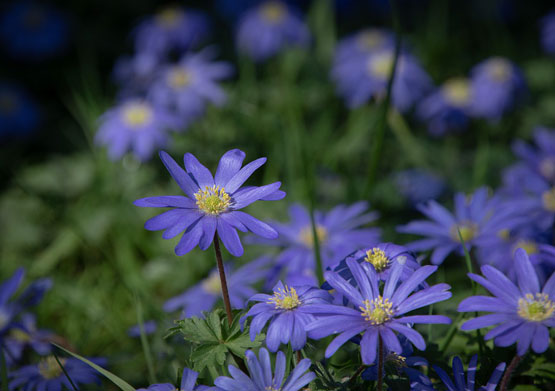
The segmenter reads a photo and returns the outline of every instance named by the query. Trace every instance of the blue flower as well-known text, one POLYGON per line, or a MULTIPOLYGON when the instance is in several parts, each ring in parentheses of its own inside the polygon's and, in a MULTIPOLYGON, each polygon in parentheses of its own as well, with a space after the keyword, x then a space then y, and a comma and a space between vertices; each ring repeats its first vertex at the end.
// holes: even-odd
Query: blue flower
POLYGON ((38 107, 34 100, 28 94, 25 90, 13 84, 4 82, 0 82, 0 141, 9 138, 21 138, 33 132, 38 127, 40 120, 40 115, 38 107))
POLYGON ((270 324, 266 336, 266 345, 271 352, 277 351, 281 343, 285 344, 290 343, 293 350, 298 351, 305 346, 307 338, 305 326, 315 320, 314 316, 310 314, 311 305, 329 303, 332 298, 330 294, 324 290, 308 286, 290 287, 279 281, 273 290, 273 295, 263 294, 255 294, 249 301, 258 301, 240 321, 244 321, 249 316, 253 317, 249 330, 251 340, 254 340, 269 320, 270 324))
MULTIPOLYGON (((73 389, 62 369, 57 362, 54 356, 43 357, 38 364, 24 366, 9 373, 10 378, 9 387, 11 391, 17 390, 23 388, 27 391, 31 391, 73 389)), ((87 364, 77 359, 71 358, 59 358, 60 362, 76 386, 83 384, 100 384, 99 373, 87 364)), ((88 359, 95 363, 102 366, 106 365, 106 360, 101 358, 88 359)))
POLYGON ((410 169, 408 170, 400 171, 395 174, 394 179, 396 187, 403 197, 409 201, 413 206, 423 202, 438 198, 446 190, 445 182, 439 177, 431 172, 419 169, 410 169))
POLYGON ((516 285, 497 269, 488 265, 482 266, 481 270, 484 277, 472 273, 468 274, 471 279, 486 288, 494 297, 486 296, 472 296, 462 301, 458 308, 458 312, 471 312, 484 311, 492 313, 466 321, 461 327, 462 330, 468 331, 497 325, 484 336, 485 340, 494 339, 495 345, 505 347, 517 343, 517 353, 520 357, 525 354, 531 346, 536 353, 542 353, 549 347, 549 328, 555 327, 555 274, 554 272, 541 289, 537 275, 524 249, 517 249, 514 255, 515 259, 516 276, 518 284, 516 285))
POLYGON ((140 99, 132 99, 120 104, 104 113, 99 119, 100 123, 95 139, 96 144, 107 146, 109 158, 113 160, 121 159, 130 150, 139 161, 147 161, 152 157, 153 153, 166 145, 168 140, 167 132, 171 129, 176 129, 178 125, 175 117, 163 109, 140 99))
MULTIPOLYGON (((326 213, 315 211, 315 221, 323 267, 331 267, 354 251, 379 241, 380 230, 376 228, 362 228, 360 227, 378 218, 376 213, 365 213, 368 207, 367 202, 359 202, 349 206, 339 205, 326 213)), ((301 285, 315 283, 314 272, 316 264, 313 246, 314 240, 310 216, 307 210, 296 203, 290 207, 289 212, 291 222, 287 224, 273 222, 272 225, 279 234, 279 240, 266 243, 283 247, 283 251, 276 260, 276 264, 285 270, 287 276, 285 280, 288 285, 301 285)))
POLYGON ((270 0, 272 1, 266 1, 246 12, 239 22, 236 39, 238 48, 245 53, 255 61, 263 61, 277 54, 289 46, 306 46, 310 38, 310 34, 305 24, 296 13, 296 12, 283 2, 270 0))
POLYGON ((268 351, 264 348, 260 348, 259 353, 259 358, 250 350, 246 350, 247 365, 250 377, 235 367, 230 365, 228 368, 232 377, 220 376, 215 381, 215 385, 223 391, 295 391, 299 390, 311 382, 317 376, 312 372, 305 373, 311 365, 310 359, 304 359, 300 361, 289 375, 284 382, 286 367, 286 358, 284 353, 280 351, 277 354, 275 364, 275 372, 273 371, 268 351), (274 376, 272 378, 272 372, 274 372, 274 376))
POLYGON ((24 351, 28 346, 40 355, 48 355, 51 351, 51 346, 50 341, 54 339, 54 334, 48 330, 41 330, 37 329, 35 316, 26 312, 20 316, 20 320, 15 322, 5 337, 2 343, 7 352, 6 356, 9 367, 22 358, 24 351))
POLYGON ((521 70, 507 59, 499 57, 493 57, 482 62, 474 67, 471 72, 471 90, 473 91, 472 108, 471 108, 473 116, 482 117, 496 121, 500 119, 505 113, 513 108, 522 101, 526 94, 527 90, 526 82, 521 70))
POLYGON ((216 231, 224 245, 233 256, 243 255, 243 248, 236 230, 244 232, 248 231, 268 239, 275 239, 279 235, 274 228, 239 210, 258 200, 278 200, 284 197, 285 193, 279 189, 281 182, 258 187, 253 186, 241 187, 254 171, 266 162, 266 158, 260 158, 241 168, 246 153, 236 148, 225 153, 220 160, 215 176, 190 153, 184 155, 185 171, 165 152, 160 152, 160 157, 170 174, 187 196, 166 196, 150 197, 137 200, 133 204, 142 207, 171 208, 172 209, 145 222, 145 228, 149 230, 164 230, 163 239, 170 239, 185 231, 175 250, 177 255, 184 255, 198 245, 202 250, 206 250, 212 242, 216 231))
POLYGON ((447 81, 438 89, 423 100, 419 105, 417 109, 417 114, 421 120, 427 123, 429 133, 436 136, 440 136, 450 132, 464 131, 467 128, 471 111, 473 99, 473 93, 469 81, 463 78, 454 78, 447 81))
MULTIPOLYGON (((178 310, 182 310, 182 317, 201 316, 203 311, 210 311, 221 297, 221 287, 220 276, 217 269, 213 269, 210 273, 208 277, 179 295, 168 300, 164 305, 164 311, 171 312, 178 310)), ((246 264, 234 271, 228 264, 224 265, 226 273, 231 306, 237 309, 243 309, 248 299, 256 293, 252 286, 258 283, 266 278, 268 274, 267 268, 270 258, 262 257, 246 264)))
POLYGON ((160 56, 164 56, 168 54, 172 51, 182 53, 194 47, 207 38, 210 28, 208 19, 204 13, 192 10, 188 10, 178 7, 167 7, 156 14, 148 17, 139 24, 133 32, 135 43, 135 48, 138 53, 146 52, 160 56))
POLYGON ((431 262, 436 265, 441 264, 448 255, 454 251, 463 254, 463 247, 460 241, 459 232, 466 245, 469 249, 498 235, 503 230, 512 229, 522 223, 522 218, 515 215, 512 209, 504 207, 499 197, 489 197, 487 188, 483 187, 477 190, 469 197, 462 193, 457 193, 454 198, 455 206, 455 215, 451 213, 445 208, 433 200, 416 208, 431 220, 418 220, 397 228, 399 232, 425 236, 427 238, 406 244, 408 248, 414 251, 420 251, 432 249, 431 262))
POLYGON ((210 60, 213 55, 212 50, 206 50, 199 53, 186 55, 176 64, 167 66, 161 69, 149 90, 148 96, 155 105, 166 108, 177 115, 181 121, 180 125, 183 129, 203 114, 208 103, 220 105, 226 101, 226 95, 217 82, 230 76, 233 70, 232 66, 226 62, 211 62, 210 60))
MULTIPOLYGON (((452 366, 455 382, 453 382, 449 376, 444 370, 437 366, 433 366, 443 383, 449 391, 475 391, 475 382, 478 358, 475 354, 470 361, 467 372, 467 380, 465 380, 465 374, 461 358, 456 355, 453 359, 452 366)), ((485 386, 480 386, 478 390, 481 391, 494 391, 505 369, 506 364, 504 362, 497 365, 485 386)), ((436 390, 427 377, 425 377, 425 382, 416 381, 411 384, 411 389, 415 391, 434 391, 436 390)))
MULTIPOLYGON (((156 321, 152 320, 148 320, 143 323, 143 330, 145 335, 147 335, 155 333, 157 329, 157 325, 156 321)), ((139 324, 133 326, 128 329, 128 336, 133 337, 137 338, 141 336, 141 332, 139 324)))
POLYGON ((69 34, 69 24, 66 16, 54 8, 45 4, 31 1, 22 1, 11 4, 0 17, 0 40, 3 49, 7 51, 11 56, 19 60, 42 60, 57 54, 67 46, 69 34))
POLYGON ((118 58, 113 68, 112 77, 115 82, 120 88, 118 95, 119 98, 126 99, 138 96, 145 96, 156 76, 163 61, 157 56, 148 52, 140 52, 130 56, 122 56, 118 58))
POLYGON ((173 384, 168 383, 164 383, 151 385, 147 388, 141 388, 136 391, 205 391, 216 390, 216 387, 210 387, 202 385, 195 386, 196 381, 199 373, 185 367, 183 370, 180 387, 176 388, 173 384))
POLYGON ((541 43, 544 51, 549 54, 555 54, 555 11, 552 11, 547 15, 540 20, 541 34, 541 43))
POLYGON ((421 351, 427 347, 421 335, 408 325, 416 323, 449 324, 451 319, 441 315, 421 315, 403 316, 408 312, 450 298, 449 285, 439 284, 423 289, 411 295, 413 291, 423 283, 427 277, 437 270, 437 266, 423 266, 414 271, 410 277, 399 284, 403 266, 399 263, 395 263, 384 285, 380 285, 380 280, 373 266, 367 263, 359 264, 356 260, 351 259, 346 262, 356 282, 356 288, 338 273, 329 271, 325 273, 326 282, 349 302, 348 306, 325 304, 311 306, 310 312, 319 319, 306 327, 311 338, 318 339, 334 334, 340 334, 328 345, 324 357, 329 358, 345 343, 354 337, 363 333, 360 343, 362 362, 366 365, 373 364, 376 358, 379 338, 383 341, 386 350, 401 354, 402 348, 395 332, 402 334, 421 351))
MULTIPOLYGON (((512 146, 513 151, 530 170, 541 176, 550 183, 555 184, 555 130, 543 127, 539 127, 534 130, 533 136, 535 145, 531 146, 522 140, 515 141, 512 146)), ((515 181, 522 183, 520 180, 525 178, 519 178, 515 181)), ((525 173, 521 176, 525 177, 529 173, 525 173)))
MULTIPOLYGON (((373 98, 380 99, 385 96, 387 84, 392 70, 394 59, 394 52, 391 48, 374 53, 337 62, 332 70, 332 78, 335 82, 338 93, 344 98, 349 107, 358 107, 373 98)), ((392 103, 399 111, 406 112, 429 92, 432 86, 430 78, 418 63, 415 57, 407 53, 401 53, 398 60, 394 82, 392 88, 392 103)))
POLYGON ((376 53, 386 49, 391 50, 394 46, 394 36, 390 31, 376 28, 368 28, 370 29, 365 29, 341 39, 338 43, 334 55, 334 67, 343 62, 344 61, 350 61, 356 59, 362 59, 367 58, 367 55, 376 53))

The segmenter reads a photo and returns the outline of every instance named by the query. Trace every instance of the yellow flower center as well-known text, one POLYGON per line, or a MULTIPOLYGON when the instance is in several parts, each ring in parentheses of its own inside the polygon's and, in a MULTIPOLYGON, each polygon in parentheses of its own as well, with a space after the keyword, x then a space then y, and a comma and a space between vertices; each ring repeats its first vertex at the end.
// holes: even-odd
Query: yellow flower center
POLYGON ((158 13, 155 17, 156 22, 162 27, 171 28, 177 26, 181 22, 184 17, 184 12, 177 8, 166 8, 158 13))
POLYGON ((453 225, 450 230, 450 236, 454 241, 461 242, 461 238, 465 243, 473 239, 476 235, 478 231, 478 227, 475 223, 470 221, 466 221, 458 224, 453 225), (460 237, 458 236, 460 232, 460 237))
POLYGON ((358 35, 357 39, 357 43, 361 49, 366 50, 370 50, 376 48, 380 46, 384 40, 384 35, 380 31, 374 30, 369 30, 362 32, 358 35))
POLYGON ((378 248, 372 248, 366 252, 366 256, 363 260, 372 264, 377 272, 379 273, 383 271, 388 268, 390 261, 386 255, 384 251, 378 248))
POLYGON ((150 121, 153 115, 152 110, 148 104, 142 103, 131 103, 126 106, 123 110, 123 116, 124 122, 132 128, 138 128, 144 125, 150 121))
POLYGON ((276 309, 281 309, 290 310, 296 308, 302 304, 295 289, 296 288, 286 286, 283 288, 279 288, 270 299, 269 298, 267 303, 274 304, 276 309))
POLYGON ((174 67, 169 73, 167 78, 167 82, 172 88, 177 89, 181 89, 187 86, 191 81, 191 74, 186 70, 182 68, 178 67, 174 67))
MULTIPOLYGON (((41 360, 41 361, 38 365, 39 372, 42 377, 47 380, 50 379, 54 379, 59 377, 62 375, 63 371, 61 367, 56 360, 54 356, 49 356, 46 358, 41 360)), ((60 358, 59 360, 61 365, 65 365, 66 359, 60 358)))
POLYGON ((204 291, 212 294, 217 295, 220 293, 221 289, 221 282, 219 274, 217 271, 213 271, 207 278, 203 280, 201 284, 202 288, 204 291))
POLYGON ((466 105, 469 101, 470 97, 470 89, 469 84, 467 80, 462 78, 456 78, 448 80, 443 87, 443 92, 448 102, 455 106, 462 106, 466 105))
POLYGON ((543 205, 546 210, 551 212, 555 212, 555 187, 554 187, 549 190, 545 191, 542 195, 542 201, 543 205))
POLYGON ((219 215, 227 210, 231 203, 231 197, 226 193, 224 188, 215 185, 211 187, 206 186, 204 190, 200 189, 195 195, 196 203, 199 209, 203 212, 207 214, 214 215, 219 215))
POLYGON ((555 304, 550 300, 548 295, 544 293, 536 293, 535 296, 529 293, 523 298, 520 298, 518 302, 518 308, 517 313, 522 318, 530 321, 541 322, 551 317, 555 311, 555 304))
POLYGON ((260 9, 260 13, 265 20, 272 23, 278 23, 284 20, 287 14, 287 9, 281 2, 275 1, 269 1, 262 5, 260 9))
POLYGON ((28 342, 31 340, 30 335, 26 332, 20 329, 16 328, 15 328, 10 331, 9 336, 10 338, 20 342, 28 342))
POLYGON ((555 176, 555 158, 553 157, 549 157, 544 159, 543 159, 540 164, 539 169, 542 175, 547 178, 552 180, 555 176))
POLYGON ((266 386, 265 389, 265 391, 279 391, 282 389, 280 388, 276 388, 272 386, 266 386))
POLYGON ((394 352, 389 352, 386 357, 385 360, 388 362, 392 363, 395 367, 400 368, 402 368, 407 367, 406 362, 406 357, 399 355, 394 352))
POLYGON ((360 306, 359 309, 362 311, 361 316, 363 316, 365 320, 370 322, 373 325, 379 325, 383 324, 388 321, 392 318, 394 314, 393 305, 389 299, 384 299, 381 295, 375 299, 371 301, 367 299, 364 302, 364 307, 360 306))
POLYGON ((388 79, 390 76, 393 68, 394 58, 390 52, 386 52, 384 53, 376 54, 369 59, 368 68, 370 75, 374 76, 381 79, 388 79))
POLYGON ((506 81, 510 78, 511 74, 511 68, 510 64, 507 60, 500 58, 496 58, 489 61, 487 67, 488 67, 488 71, 491 77, 498 82, 502 82, 506 81))
POLYGON ((516 244, 515 243, 514 249, 521 248, 525 250, 528 255, 532 255, 538 253, 538 248, 537 243, 531 240, 520 239, 516 244))
MULTIPOLYGON (((306 247, 313 248, 314 242, 314 238, 313 233, 312 226, 308 226, 303 228, 299 235, 301 243, 305 245, 306 247)), ((316 230, 318 241, 320 245, 324 243, 327 240, 328 234, 327 230, 323 227, 317 224, 316 230)))
POLYGON ((508 240, 510 237, 510 231, 507 229, 503 229, 499 231, 498 231, 497 235, 500 239, 504 240, 508 240))

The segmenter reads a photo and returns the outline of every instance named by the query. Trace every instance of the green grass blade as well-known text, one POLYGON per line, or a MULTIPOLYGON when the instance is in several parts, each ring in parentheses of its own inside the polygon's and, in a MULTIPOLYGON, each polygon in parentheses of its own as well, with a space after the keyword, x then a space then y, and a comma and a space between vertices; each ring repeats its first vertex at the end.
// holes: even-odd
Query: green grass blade
POLYGON ((70 384, 74 391, 78 391, 78 389, 73 381, 67 372, 65 368, 61 362, 60 361, 57 354, 53 351, 54 358, 68 380, 70 384))

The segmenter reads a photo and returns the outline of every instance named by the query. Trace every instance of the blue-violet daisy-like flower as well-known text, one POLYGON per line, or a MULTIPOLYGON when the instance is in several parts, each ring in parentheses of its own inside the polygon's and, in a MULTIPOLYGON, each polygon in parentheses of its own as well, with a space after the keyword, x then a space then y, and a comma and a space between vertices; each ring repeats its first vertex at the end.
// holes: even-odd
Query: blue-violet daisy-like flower
POLYGON ((232 365, 228 366, 229 371, 232 377, 220 376, 215 381, 215 385, 224 391, 298 391, 311 382, 317 376, 312 372, 306 372, 311 364, 310 359, 303 359, 294 368, 285 381, 284 380, 286 368, 286 358, 284 353, 280 351, 277 354, 275 364, 275 372, 272 368, 269 352, 264 348, 260 348, 258 359, 252 350, 247 350, 245 354, 247 359, 247 365, 250 377, 232 365))
POLYGON ((426 344, 421 335, 408 325, 413 323, 446 324, 451 322, 449 318, 441 315, 421 315, 405 316, 407 312, 447 299, 451 297, 450 286, 446 284, 439 284, 422 289, 411 295, 431 274, 437 270, 437 266, 428 265, 419 268, 407 279, 399 284, 404 265, 395 263, 384 285, 380 287, 380 280, 373 266, 367 263, 359 264, 355 259, 346 261, 356 283, 355 287, 336 272, 329 271, 325 273, 326 282, 349 302, 347 306, 324 304, 311 306, 310 310, 318 319, 306 327, 311 338, 318 339, 334 334, 340 334, 328 345, 324 357, 329 358, 345 343, 354 337, 363 333, 360 343, 362 362, 367 365, 373 364, 377 356, 378 340, 382 340, 386 350, 402 354, 402 347, 395 332, 402 334, 420 350, 425 350, 426 344))
POLYGON ((35 316, 29 313, 25 313, 20 316, 20 320, 14 323, 12 327, 2 341, 2 337, 0 339, 7 353, 6 356, 9 366, 21 359, 26 348, 31 347, 34 351, 40 355, 47 355, 51 352, 52 346, 50 341, 54 339, 54 334, 47 330, 37 329, 35 316))
POLYGON ((394 177, 394 181, 397 189, 399 192, 410 204, 415 206, 419 204, 430 200, 439 198, 444 192, 446 188, 445 181, 440 177, 431 172, 419 169, 410 169, 397 172, 394 177))
POLYGON ((251 341, 258 335, 269 320, 270 324, 266 336, 266 345, 271 352, 276 352, 281 344, 291 343, 292 350, 297 351, 305 346, 307 338, 306 325, 315 320, 314 316, 310 314, 310 307, 315 304, 323 304, 331 302, 332 297, 327 291, 313 287, 307 286, 290 287, 279 281, 273 290, 273 295, 263 294, 256 294, 248 300, 259 302, 250 309, 242 320, 243 322, 249 315, 253 317, 249 330, 251 341))
POLYGON ((239 22, 237 34, 237 45, 240 50, 244 52, 255 61, 263 61, 275 55, 289 46, 306 46, 310 38, 310 34, 306 25, 291 7, 280 1, 269 0, 262 3, 250 10, 248 10, 239 22))
POLYGON ((368 28, 346 37, 339 41, 335 50, 334 57, 334 63, 337 64, 342 62, 359 58, 364 58, 369 54, 375 53, 387 49, 392 49, 394 46, 394 36, 390 31, 376 28, 368 28))
POLYGON ((32 97, 24 90, 20 87, 11 83, 0 82, 0 140, 12 138, 22 138, 31 133, 38 127, 40 120, 40 114, 38 106, 32 97))
POLYGON ((555 184, 555 129, 543 127, 539 127, 534 130, 533 136, 534 142, 533 147, 522 140, 516 140, 512 145, 512 149, 516 156, 522 160, 530 170, 541 176, 550 183, 555 184))
POLYGON ((517 343, 517 353, 520 357, 525 354, 531 346, 536 353, 541 353, 548 349, 550 339, 549 334, 549 328, 555 327, 555 272, 549 277, 542 290, 533 266, 524 249, 517 249, 514 254, 516 272, 517 286, 502 273, 494 267, 487 265, 481 267, 483 277, 472 273, 468 274, 471 279, 486 288, 495 297, 485 296, 472 296, 462 301, 458 308, 458 312, 471 312, 484 311, 492 313, 466 321, 460 328, 467 331, 497 325, 484 336, 485 340, 494 339, 495 345, 505 347, 517 343))
POLYGON ((240 210, 258 200, 278 200, 284 197, 285 193, 279 189, 281 181, 259 187, 253 186, 241 187, 254 171, 266 162, 266 158, 260 158, 241 168, 246 153, 236 148, 225 153, 220 160, 215 176, 190 153, 184 155, 185 171, 165 152, 160 152, 160 157, 170 174, 187 196, 167 196, 149 197, 137 200, 133 204, 142 207, 173 208, 145 222, 145 228, 149 230, 164 230, 163 239, 170 239, 185 231, 175 250, 177 255, 184 255, 198 245, 202 250, 206 250, 213 241, 216 231, 224 245, 233 256, 243 255, 243 248, 236 230, 244 232, 248 231, 268 239, 275 239, 278 235, 275 229, 240 210))
POLYGON ((184 368, 182 374, 180 387, 176 387, 172 384, 168 383, 155 384, 151 385, 147 388, 141 388, 136 391, 205 391, 216 390, 216 387, 210 387, 202 385, 195 386, 199 373, 187 368, 184 368))

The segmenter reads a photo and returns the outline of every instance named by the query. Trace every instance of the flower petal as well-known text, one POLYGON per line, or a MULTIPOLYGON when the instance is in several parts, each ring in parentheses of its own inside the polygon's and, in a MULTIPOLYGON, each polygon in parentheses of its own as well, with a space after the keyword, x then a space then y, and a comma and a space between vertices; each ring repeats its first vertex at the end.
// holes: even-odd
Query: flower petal
POLYGON ((229 180, 224 186, 226 191, 230 194, 232 194, 239 189, 244 182, 251 176, 253 172, 265 163, 267 159, 265 158, 259 158, 246 165, 229 180))
POLYGON ((222 241, 226 249, 233 255, 237 257, 241 256, 244 251, 237 232, 235 228, 231 227, 227 222, 220 218, 217 221, 217 230, 218 234, 222 241))
POLYGON ((215 176, 214 180, 216 185, 225 188, 225 186, 232 177, 239 172, 243 161, 245 157, 245 153, 238 149, 232 149, 234 150, 227 151, 221 158, 218 165, 215 176))
POLYGON ((201 189, 203 189, 206 187, 212 187, 214 184, 214 180, 210 171, 205 166, 201 164, 195 156, 190 153, 186 153, 184 156, 184 163, 187 173, 191 174, 201 189))
POLYGON ((177 183, 184 192, 192 199, 194 198, 194 194, 198 191, 199 187, 197 185, 189 176, 184 169, 179 166, 173 159, 170 155, 163 151, 160 151, 160 158, 172 177, 177 183))

